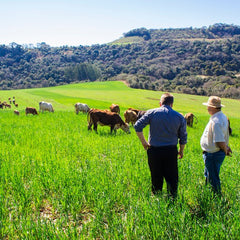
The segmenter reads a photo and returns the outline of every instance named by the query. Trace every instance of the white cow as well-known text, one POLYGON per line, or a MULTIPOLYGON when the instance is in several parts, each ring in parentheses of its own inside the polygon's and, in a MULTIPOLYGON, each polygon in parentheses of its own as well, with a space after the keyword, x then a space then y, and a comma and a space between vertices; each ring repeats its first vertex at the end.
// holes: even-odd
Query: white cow
POLYGON ((90 109, 87 104, 81 103, 77 103, 73 106, 75 106, 76 115, 77 114, 80 112, 87 113, 90 109))
POLYGON ((53 107, 51 103, 47 103, 47 102, 42 101, 40 102, 39 103, 39 113, 40 111, 44 112, 45 111, 54 112, 54 111, 53 107))

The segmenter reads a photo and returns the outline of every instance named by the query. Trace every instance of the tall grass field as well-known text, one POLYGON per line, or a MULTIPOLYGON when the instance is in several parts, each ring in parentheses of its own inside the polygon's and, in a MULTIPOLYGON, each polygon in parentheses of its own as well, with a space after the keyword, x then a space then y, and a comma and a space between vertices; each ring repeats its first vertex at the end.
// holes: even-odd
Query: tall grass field
MULTIPOLYGON (((204 167, 200 145, 200 139, 209 118, 206 107, 201 104, 207 101, 208 97, 179 94, 173 94, 175 98, 173 109, 183 113, 192 112, 199 121, 187 129, 188 139, 183 158, 178 160, 179 172, 179 186, 177 199, 173 202, 167 196, 166 182, 164 184, 163 193, 156 196, 151 195, 151 180, 146 154, 132 126, 130 126, 131 134, 127 134, 120 129, 114 134, 110 134, 110 127, 98 126, 98 133, 87 130, 87 115, 83 113, 75 114, 74 103, 79 102, 88 104, 90 108, 108 109, 112 102, 120 105, 122 119, 125 110, 130 107, 145 110, 158 107, 162 92, 132 89, 120 82, 94 82, 68 85, 50 88, 0 91, 0 101, 7 101, 14 96, 19 106, 0 110, 0 239, 139 239, 240 239, 240 143, 239 139, 240 127, 240 100, 222 99, 223 111, 230 119, 233 133, 230 137, 230 145, 233 152, 232 157, 226 157, 221 168, 220 176, 223 196, 214 196, 209 186, 205 186, 204 167), (52 102, 55 113, 46 112, 35 115, 25 115, 26 106, 38 108, 39 101, 52 102), (19 116, 13 113, 14 108, 21 112, 19 116)), ((148 134, 148 127, 143 130, 146 138, 148 134)))

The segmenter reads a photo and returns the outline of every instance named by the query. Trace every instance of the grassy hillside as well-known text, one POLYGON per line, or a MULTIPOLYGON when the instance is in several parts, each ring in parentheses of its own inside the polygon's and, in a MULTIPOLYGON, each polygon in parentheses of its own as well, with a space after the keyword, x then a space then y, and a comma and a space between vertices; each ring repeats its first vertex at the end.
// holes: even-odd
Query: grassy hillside
MULTIPOLYGON (((13 115, 13 109, 0 109, 0 220, 0 239, 238 239, 240 230, 239 223, 239 193, 239 159, 240 155, 239 130, 239 101, 228 99, 222 99, 226 107, 224 111, 230 117, 233 130, 230 142, 233 152, 232 158, 227 157, 224 162, 220 174, 223 196, 219 198, 213 196, 211 190, 205 186, 203 174, 204 166, 199 141, 209 117, 205 108, 201 103, 207 101, 206 97, 174 94, 175 98, 175 109, 184 113, 192 111, 198 118, 198 123, 192 128, 188 128, 188 141, 183 159, 179 160, 179 189, 177 201, 173 204, 167 197, 165 183, 163 194, 158 196, 151 196, 151 185, 146 153, 131 126, 131 135, 118 130, 116 135, 111 135, 109 127, 98 127, 99 134, 87 130, 86 114, 75 115, 73 105, 77 102, 85 102, 91 107, 106 109, 114 102, 120 105, 122 117, 124 109, 131 107, 146 109, 157 107, 161 93, 142 90, 130 89, 121 82, 99 82, 72 85, 50 88, 7 91, 0 91, 1 102, 14 95, 19 106, 20 116, 13 115), (25 115, 24 110, 26 106, 38 107, 38 102, 42 100, 52 102, 55 109, 54 113, 41 113, 37 116, 25 115)), ((143 134, 148 135, 147 127, 143 134)))
MULTIPOLYGON (((123 82, 94 82, 90 83, 72 84, 50 88, 30 89, 4 91, 0 91, 0 101, 7 101, 8 98, 15 96, 17 104, 19 102, 19 109, 24 110, 26 106, 30 106, 38 108, 38 104, 41 100, 52 102, 56 111, 73 111, 75 102, 85 102, 91 107, 104 109, 108 108, 113 103, 119 104, 122 109, 125 109, 129 107, 135 107, 143 110, 158 107, 159 100, 162 92, 128 88, 123 82)), ((174 108, 181 113, 192 112, 197 115, 207 115, 206 107, 201 104, 207 101, 208 97, 183 94, 174 94, 175 99, 174 108)), ((240 118, 240 114, 238 110, 240 107, 240 101, 231 99, 222 99, 222 103, 227 106, 222 110, 230 117, 235 117, 240 118)))

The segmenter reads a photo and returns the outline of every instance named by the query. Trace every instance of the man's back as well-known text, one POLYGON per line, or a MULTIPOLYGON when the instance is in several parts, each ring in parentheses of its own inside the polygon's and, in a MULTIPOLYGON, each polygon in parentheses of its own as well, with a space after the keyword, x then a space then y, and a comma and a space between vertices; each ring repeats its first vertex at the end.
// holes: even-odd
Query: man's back
POLYGON ((159 108, 148 110, 146 114, 140 119, 136 122, 135 127, 135 131, 140 131, 148 124, 150 124, 149 141, 150 145, 158 147, 159 146, 166 146, 177 145, 179 137, 180 141, 185 145, 187 137, 186 128, 186 123, 184 118, 182 115, 175 111, 169 106, 164 105, 159 108))

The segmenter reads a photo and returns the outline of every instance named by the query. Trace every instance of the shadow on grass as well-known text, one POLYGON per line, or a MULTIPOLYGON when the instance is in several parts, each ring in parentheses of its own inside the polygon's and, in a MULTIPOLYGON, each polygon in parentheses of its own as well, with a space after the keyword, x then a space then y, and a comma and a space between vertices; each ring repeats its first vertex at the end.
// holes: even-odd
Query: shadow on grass
POLYGON ((217 212, 220 213, 217 217, 224 218, 224 217, 231 209, 230 202, 227 198, 222 195, 214 194, 216 193, 212 192, 211 188, 205 185, 202 189, 198 189, 197 195, 195 197, 195 201, 191 203, 187 203, 189 210, 192 219, 207 221, 211 218, 216 217, 215 215, 217 212))

